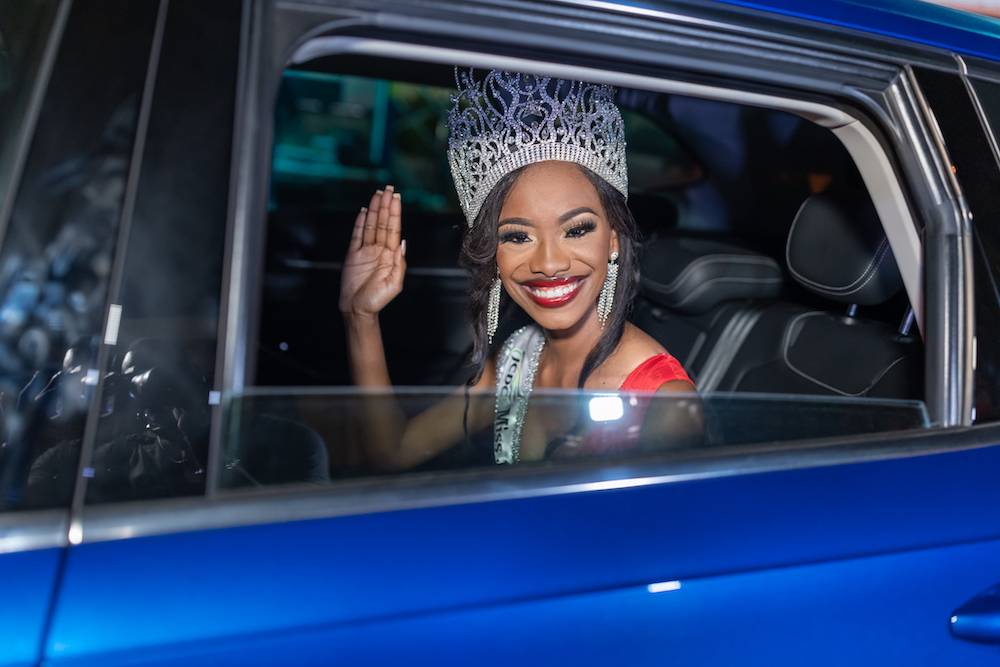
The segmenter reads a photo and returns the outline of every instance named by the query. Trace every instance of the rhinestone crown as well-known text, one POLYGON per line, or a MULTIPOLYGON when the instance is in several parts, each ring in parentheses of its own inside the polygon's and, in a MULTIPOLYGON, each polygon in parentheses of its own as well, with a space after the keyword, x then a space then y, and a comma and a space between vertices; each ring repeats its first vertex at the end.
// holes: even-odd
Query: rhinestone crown
POLYGON ((505 175, 528 164, 550 160, 573 162, 591 170, 627 197, 628 188, 624 128, 620 113, 613 100, 614 90, 611 86, 494 70, 477 80, 473 70, 455 69, 458 92, 453 97, 448 119, 449 133, 449 163, 462 209, 471 228, 487 196, 505 175))

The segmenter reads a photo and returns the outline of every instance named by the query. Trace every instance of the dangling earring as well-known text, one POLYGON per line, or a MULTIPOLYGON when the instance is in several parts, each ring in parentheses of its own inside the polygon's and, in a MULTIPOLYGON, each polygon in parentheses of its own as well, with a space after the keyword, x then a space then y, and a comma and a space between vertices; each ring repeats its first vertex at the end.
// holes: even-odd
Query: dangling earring
POLYGON ((598 319, 601 327, 603 329, 612 309, 616 287, 618 272, 618 251, 613 251, 610 257, 606 277, 602 286, 597 306, 598 319))
POLYGON ((499 275, 499 269, 496 277, 490 289, 487 312, 487 324, 488 344, 492 344, 494 336, 498 328, 500 300, 502 285, 499 275))

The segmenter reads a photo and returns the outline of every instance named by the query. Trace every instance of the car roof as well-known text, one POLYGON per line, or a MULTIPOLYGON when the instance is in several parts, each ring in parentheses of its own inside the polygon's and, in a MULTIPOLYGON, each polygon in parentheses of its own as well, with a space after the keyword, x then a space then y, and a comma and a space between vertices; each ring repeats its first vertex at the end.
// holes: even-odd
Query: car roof
MULTIPOLYGON (((866 32, 941 48, 958 53, 975 56, 1000 62, 1000 20, 917 0, 716 0, 717 2, 866 32)), ((620 4, 653 8, 660 3, 640 0, 639 2, 620 2, 620 4)))

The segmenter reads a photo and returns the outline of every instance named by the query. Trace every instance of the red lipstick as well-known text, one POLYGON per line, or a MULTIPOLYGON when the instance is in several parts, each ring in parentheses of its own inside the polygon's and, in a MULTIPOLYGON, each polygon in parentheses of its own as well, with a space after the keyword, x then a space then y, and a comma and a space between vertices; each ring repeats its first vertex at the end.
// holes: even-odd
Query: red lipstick
POLYGON ((526 292, 533 301, 544 308, 554 308, 562 306, 576 297, 584 280, 582 277, 562 276, 552 279, 535 280, 521 283, 526 292))

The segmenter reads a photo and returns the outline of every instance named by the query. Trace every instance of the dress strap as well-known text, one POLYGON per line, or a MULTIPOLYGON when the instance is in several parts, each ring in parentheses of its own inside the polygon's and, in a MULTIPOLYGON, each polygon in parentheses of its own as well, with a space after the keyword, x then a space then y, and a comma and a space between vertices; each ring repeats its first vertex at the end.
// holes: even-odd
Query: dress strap
POLYGON ((671 355, 664 353, 660 353, 647 359, 634 369, 620 386, 620 391, 647 392, 655 392, 664 384, 671 381, 681 380, 693 383, 679 361, 671 355))

